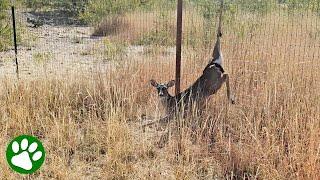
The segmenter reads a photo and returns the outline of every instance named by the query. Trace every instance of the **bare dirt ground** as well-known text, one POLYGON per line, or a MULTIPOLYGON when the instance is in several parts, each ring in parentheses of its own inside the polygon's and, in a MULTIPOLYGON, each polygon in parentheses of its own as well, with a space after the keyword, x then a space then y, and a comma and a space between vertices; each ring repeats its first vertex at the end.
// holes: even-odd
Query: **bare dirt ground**
MULTIPOLYGON (((101 51, 103 48, 102 38, 98 37, 91 37, 92 29, 91 27, 82 25, 82 26, 75 24, 66 26, 61 23, 62 19, 58 16, 54 17, 58 19, 43 18, 40 14, 36 14, 37 16, 27 13, 19 13, 18 15, 19 21, 26 25, 24 32, 20 35, 23 40, 22 44, 18 46, 18 57, 20 73, 20 76, 25 77, 60 75, 65 75, 71 72, 92 73, 98 70, 104 72, 108 64, 102 56, 102 53, 96 53, 96 51, 101 51), (27 22, 27 17, 41 17, 44 22, 44 24, 39 27, 35 28, 31 24, 27 22)), ((14 50, 13 49, 5 52, 0 52, 0 75, 7 76, 15 75, 14 50)), ((72 23, 69 19, 69 24, 72 23)))
MULTIPOLYGON (((60 12, 36 13, 32 13, 18 12, 17 21, 23 26, 18 28, 22 41, 18 46, 18 51, 19 71, 20 77, 30 78, 39 77, 46 77, 51 76, 56 77, 60 76, 64 77, 72 73, 79 73, 87 75, 92 75, 98 72, 103 73, 118 63, 110 63, 110 58, 107 57, 106 53, 109 40, 110 37, 102 37, 92 36, 93 28, 87 25, 82 24, 76 19, 70 18, 69 14, 64 14, 60 12), (27 18, 42 22, 39 27, 34 27, 27 19, 27 18)), ((0 52, 0 76, 16 76, 15 70, 14 53, 13 47, 10 51, 0 52)), ((129 56, 131 61, 145 59, 145 55, 151 50, 141 46, 126 46, 122 56, 119 60, 127 60, 129 56)), ((168 57, 173 58, 174 52, 174 48, 168 48, 161 59, 168 57)))

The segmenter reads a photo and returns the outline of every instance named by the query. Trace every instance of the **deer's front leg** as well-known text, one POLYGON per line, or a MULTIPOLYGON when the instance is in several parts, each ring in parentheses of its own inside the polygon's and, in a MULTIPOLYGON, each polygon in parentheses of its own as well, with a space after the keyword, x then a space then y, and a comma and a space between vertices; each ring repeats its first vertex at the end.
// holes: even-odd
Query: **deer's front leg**
POLYGON ((233 104, 235 103, 235 101, 233 95, 231 95, 230 85, 229 80, 229 75, 227 74, 223 74, 222 77, 217 80, 217 81, 210 90, 209 94, 215 94, 222 86, 224 82, 226 82, 227 92, 227 96, 229 101, 233 104))
POLYGON ((235 104, 235 100, 233 95, 231 93, 229 81, 229 75, 228 74, 224 74, 222 78, 225 80, 227 89, 227 93, 228 101, 229 99, 231 103, 234 104, 235 104))
POLYGON ((224 82, 225 82, 228 77, 228 76, 223 75, 221 78, 221 76, 215 79, 213 84, 207 83, 211 86, 207 89, 209 90, 209 95, 215 94, 222 86, 224 82))

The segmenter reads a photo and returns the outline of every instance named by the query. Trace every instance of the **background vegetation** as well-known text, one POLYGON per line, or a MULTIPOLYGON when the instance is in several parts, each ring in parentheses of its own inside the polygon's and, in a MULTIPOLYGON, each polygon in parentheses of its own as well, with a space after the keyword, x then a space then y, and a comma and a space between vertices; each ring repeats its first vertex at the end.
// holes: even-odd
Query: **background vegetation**
MULTIPOLYGON (((70 12, 83 21, 95 26, 95 31, 93 35, 105 36, 115 33, 116 29, 125 29, 128 22, 127 16, 136 12, 152 13, 156 16, 147 32, 142 33, 134 39, 131 39, 126 43, 140 45, 151 45, 170 46, 174 45, 174 41, 175 23, 174 19, 169 17, 175 16, 176 0, 110 0, 79 0, 81 1, 69 0, 65 1, 59 0, 20 0, 19 3, 34 11, 44 11, 61 10, 66 12, 70 12)), ((248 13, 255 14, 260 16, 273 11, 287 11, 291 12, 295 11, 311 11, 320 15, 320 0, 261 0, 257 1, 253 0, 236 0, 238 1, 225 0, 224 23, 230 25, 239 36, 243 36, 246 30, 237 22, 235 17, 241 15, 248 13)), ((185 30, 191 36, 185 36, 184 45, 196 46, 199 42, 206 46, 214 36, 215 26, 217 14, 220 4, 219 0, 214 1, 208 0, 185 0, 185 5, 186 15, 190 10, 194 14, 198 14, 203 19, 196 19, 202 22, 202 26, 201 33, 195 34, 192 30, 193 27, 185 30)), ((9 9, 9 0, 4 0, 0 7, 2 10, 0 16, 0 35, 1 39, 0 50, 4 50, 10 43, 10 27, 7 20, 8 16, 5 10, 9 9)), ((255 27, 254 23, 252 26, 255 27)))
POLYGON ((3 0, 0 4, 0 51, 6 50, 10 44, 12 40, 12 35, 11 37, 12 31, 12 27, 10 23, 8 15, 9 13, 9 1, 7 0, 3 0))

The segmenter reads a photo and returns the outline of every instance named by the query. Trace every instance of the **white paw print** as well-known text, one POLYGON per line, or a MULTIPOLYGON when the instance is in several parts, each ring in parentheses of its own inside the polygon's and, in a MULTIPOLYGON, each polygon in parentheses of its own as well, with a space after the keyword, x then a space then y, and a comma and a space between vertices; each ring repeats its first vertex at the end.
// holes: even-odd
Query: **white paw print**
POLYGON ((31 170, 33 166, 32 160, 33 161, 38 161, 43 155, 44 154, 40 151, 36 151, 38 147, 38 144, 35 142, 29 145, 29 143, 27 139, 22 139, 20 146, 19 143, 16 141, 15 140, 12 144, 12 150, 16 155, 12 157, 11 162, 12 164, 25 170, 31 170))

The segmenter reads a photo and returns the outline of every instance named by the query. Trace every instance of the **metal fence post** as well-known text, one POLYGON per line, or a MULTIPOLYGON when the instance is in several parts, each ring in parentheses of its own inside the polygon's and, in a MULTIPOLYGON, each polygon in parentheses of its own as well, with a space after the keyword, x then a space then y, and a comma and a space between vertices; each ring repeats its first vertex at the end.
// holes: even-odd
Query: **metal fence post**
POLYGON ((181 55, 182 37, 182 16, 183 0, 178 0, 177 9, 177 26, 176 43, 176 78, 175 76, 176 83, 176 87, 175 92, 176 96, 179 92, 180 94, 180 89, 181 71, 181 55))
MULTIPOLYGON (((177 26, 176 45, 176 86, 175 93, 176 95, 180 93, 180 89, 181 71, 181 55, 182 37, 182 14, 183 4, 183 0, 178 0, 177 9, 177 26)), ((182 136, 180 118, 178 121, 178 127, 179 135, 178 146, 177 159, 182 153, 182 136)))
POLYGON ((15 55, 16 71, 17 76, 19 79, 19 68, 17 56, 18 53, 17 46, 16 30, 15 14, 14 6, 11 7, 12 13, 12 18, 13 28, 14 44, 15 55))

